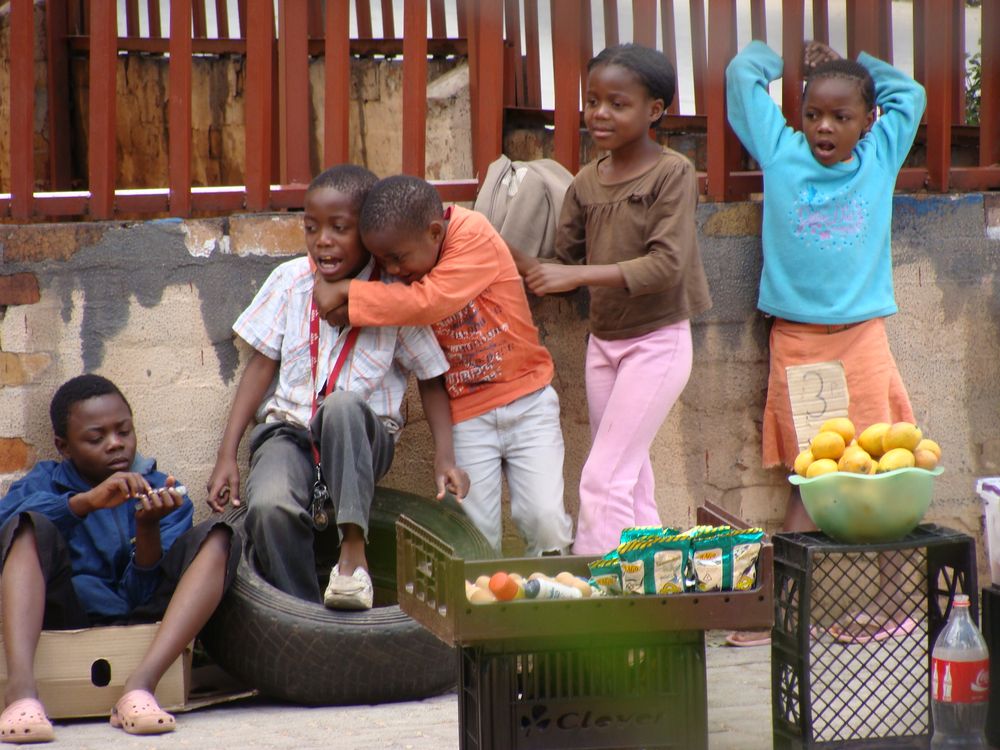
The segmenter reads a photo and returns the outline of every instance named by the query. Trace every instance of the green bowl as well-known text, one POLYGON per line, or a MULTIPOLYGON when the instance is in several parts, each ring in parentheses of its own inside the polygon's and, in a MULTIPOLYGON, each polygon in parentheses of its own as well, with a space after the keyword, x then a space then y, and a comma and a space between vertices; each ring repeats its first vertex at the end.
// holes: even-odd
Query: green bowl
POLYGON ((795 474, 789 477, 790 482, 799 487, 803 504, 810 517, 819 529, 838 542, 858 544, 891 542, 902 538, 920 523, 932 500, 934 479, 945 470, 940 466, 930 471, 918 468, 903 468, 882 474, 868 475, 843 472, 830 473, 807 479, 795 474))

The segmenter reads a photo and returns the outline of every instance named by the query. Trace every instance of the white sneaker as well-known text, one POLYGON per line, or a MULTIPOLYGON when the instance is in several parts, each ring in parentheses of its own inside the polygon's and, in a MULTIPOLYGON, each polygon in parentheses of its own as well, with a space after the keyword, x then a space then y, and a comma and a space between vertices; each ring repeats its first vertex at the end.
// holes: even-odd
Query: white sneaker
POLYGON ((367 610, 373 607, 373 586, 369 573, 363 568, 357 566, 351 576, 339 575, 339 565, 335 565, 332 570, 328 585, 324 597, 324 603, 326 607, 339 610, 367 610))

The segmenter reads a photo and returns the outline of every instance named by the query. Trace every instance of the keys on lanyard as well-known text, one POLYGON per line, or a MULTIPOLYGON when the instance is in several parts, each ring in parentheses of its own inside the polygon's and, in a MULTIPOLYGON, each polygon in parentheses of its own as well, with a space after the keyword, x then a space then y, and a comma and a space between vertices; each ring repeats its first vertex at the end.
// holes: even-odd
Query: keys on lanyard
POLYGON ((329 524, 329 510, 332 506, 331 498, 327 487, 322 477, 320 465, 316 463, 315 468, 315 480, 312 488, 310 510, 315 528, 320 531, 325 530, 329 524))

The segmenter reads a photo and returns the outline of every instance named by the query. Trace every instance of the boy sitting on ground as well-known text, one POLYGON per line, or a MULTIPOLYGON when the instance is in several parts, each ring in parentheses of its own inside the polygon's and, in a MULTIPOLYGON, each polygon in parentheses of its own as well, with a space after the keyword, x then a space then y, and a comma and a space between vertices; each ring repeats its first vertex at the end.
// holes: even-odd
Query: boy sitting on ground
POLYGON ((447 489, 460 497, 468 490, 468 476, 455 466, 447 395, 440 377, 448 364, 430 329, 409 327, 351 329, 331 326, 319 318, 312 303, 314 283, 354 278, 376 280, 376 269, 358 234, 358 213, 367 191, 378 180, 369 170, 353 165, 340 165, 326 170, 311 182, 304 199, 304 227, 308 255, 284 263, 274 270, 233 328, 254 350, 241 378, 209 484, 209 504, 216 510, 242 503, 236 454, 241 437, 260 406, 265 420, 251 431, 246 531, 264 580, 290 595, 316 602, 321 600, 314 559, 314 492, 325 485, 332 501, 341 542, 340 553, 322 600, 331 609, 364 610, 373 607, 373 591, 365 550, 374 485, 389 469, 403 422, 402 407, 409 372, 414 372, 435 445, 435 474, 439 500, 447 489), (267 394, 276 375, 275 389, 267 394))
POLYGON ((131 408, 121 391, 108 379, 90 374, 70 379, 57 390, 49 409, 56 445, 63 461, 41 461, 0 500, 0 602, 8 677, 0 729, 0 740, 11 744, 54 740, 54 731, 37 696, 33 661, 41 629, 75 629, 101 625, 163 621, 136 670, 126 679, 124 693, 111 712, 111 724, 131 734, 157 734, 175 730, 175 718, 160 708, 153 695, 160 678, 207 622, 234 576, 241 543, 231 527, 221 520, 206 521, 192 528, 193 505, 173 478, 156 470, 155 460, 139 456, 131 408))

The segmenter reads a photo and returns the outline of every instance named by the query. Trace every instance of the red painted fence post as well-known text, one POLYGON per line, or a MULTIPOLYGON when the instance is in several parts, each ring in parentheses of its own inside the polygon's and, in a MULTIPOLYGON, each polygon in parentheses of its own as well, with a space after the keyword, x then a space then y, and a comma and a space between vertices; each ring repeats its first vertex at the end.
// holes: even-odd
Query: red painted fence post
POLYGON ((708 28, 711 45, 708 51, 707 98, 707 135, 710 146, 708 150, 707 180, 708 196, 715 201, 733 200, 739 197, 731 188, 731 172, 737 169, 740 161, 741 149, 739 142, 727 121, 725 95, 725 69, 736 52, 737 45, 735 0, 713 0, 709 5, 708 28))
POLYGON ((988 166, 1000 162, 1000 32, 1000 0, 982 0, 982 43, 980 107, 980 166, 988 166), (991 28, 995 33, 984 33, 991 28))
POLYGON ((577 0, 551 0, 552 35, 555 111, 554 158, 574 174, 579 170, 580 132, 580 39, 581 35, 580 4, 577 0))
POLYGON ((350 15, 349 0, 328 0, 326 7, 325 42, 324 144, 322 168, 349 161, 350 145, 350 105, 351 63, 349 30, 349 19, 350 15))
POLYGON ((90 0, 90 37, 88 165, 88 175, 90 195, 89 213, 93 219, 108 219, 113 215, 117 173, 116 146, 117 13, 115 0, 90 0))
POLYGON ((34 4, 32 0, 13 0, 10 23, 10 104, 11 116, 10 131, 11 213, 14 219, 25 219, 31 215, 33 208, 34 176, 34 100, 35 78, 34 53, 34 4))
POLYGON ((310 164, 310 120, 308 50, 308 5, 300 0, 279 0, 280 23, 279 28, 279 107, 281 144, 280 155, 280 173, 282 184, 308 184, 313 176, 310 164))
POLYGON ((927 12, 924 17, 923 37, 926 59, 925 68, 927 100, 926 156, 929 189, 943 192, 948 190, 951 161, 952 87, 954 83, 953 26, 954 16, 951 12, 939 13, 927 12))
POLYGON ((262 211, 270 206, 270 179, 273 165, 272 154, 273 128, 272 124, 273 92, 273 69, 274 15, 272 0, 247 0, 247 44, 245 100, 246 153, 245 158, 246 206, 249 211, 262 211))
POLYGON ((427 0, 404 0, 403 80, 402 145, 402 173, 424 178, 426 159, 427 73, 427 0))
POLYGON ((192 145, 191 124, 192 43, 191 32, 191 0, 172 0, 170 10, 170 35, 169 46, 170 54, 168 75, 169 97, 168 101, 169 191, 169 206, 171 215, 185 217, 191 215, 191 149, 192 145))

